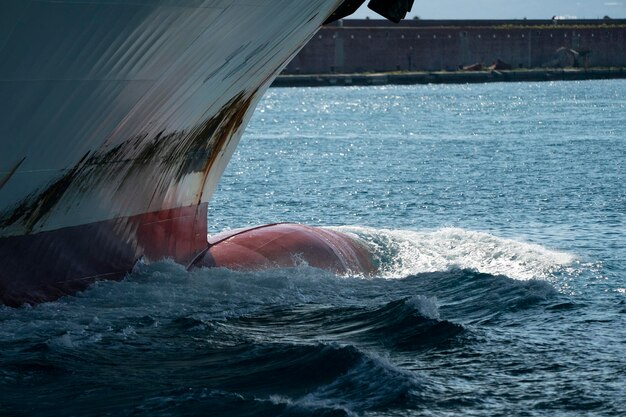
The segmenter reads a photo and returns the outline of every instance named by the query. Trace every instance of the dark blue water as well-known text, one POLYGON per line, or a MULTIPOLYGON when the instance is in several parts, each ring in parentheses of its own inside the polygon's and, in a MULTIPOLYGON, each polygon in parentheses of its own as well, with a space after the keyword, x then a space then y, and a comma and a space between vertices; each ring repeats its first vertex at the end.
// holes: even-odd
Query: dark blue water
POLYGON ((262 101, 214 197, 209 214, 210 231, 278 221, 292 221, 339 228, 367 239, 375 248, 383 269, 379 277, 337 276, 304 266, 250 274, 213 269, 190 272, 171 262, 139 266, 122 282, 100 282, 82 294, 32 308, 0 309, 0 415, 223 416, 626 416, 626 81, 573 82, 355 88, 272 89, 262 101))

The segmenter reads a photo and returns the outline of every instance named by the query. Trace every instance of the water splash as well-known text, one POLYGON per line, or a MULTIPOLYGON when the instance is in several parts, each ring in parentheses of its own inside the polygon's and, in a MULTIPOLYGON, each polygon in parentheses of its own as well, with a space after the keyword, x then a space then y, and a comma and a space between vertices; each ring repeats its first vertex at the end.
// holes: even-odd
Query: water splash
POLYGON ((549 249, 540 245, 498 237, 484 232, 466 230, 459 228, 444 228, 433 231, 417 231, 378 229, 348 226, 336 228, 342 231, 354 233, 369 242, 375 249, 376 254, 380 261, 382 276, 389 278, 400 278, 419 273, 445 271, 455 269, 470 269, 494 275, 502 275, 521 280, 537 279, 550 280, 556 272, 572 264, 577 258, 571 254, 549 249))

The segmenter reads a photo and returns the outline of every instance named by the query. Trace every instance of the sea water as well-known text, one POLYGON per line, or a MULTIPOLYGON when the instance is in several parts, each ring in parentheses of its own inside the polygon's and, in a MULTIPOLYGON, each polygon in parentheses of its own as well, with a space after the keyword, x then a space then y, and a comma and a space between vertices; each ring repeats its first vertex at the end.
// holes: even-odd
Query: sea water
POLYGON ((585 81, 577 82, 271 89, 261 102, 209 206, 210 232, 283 220, 330 227, 360 236, 371 244, 382 269, 377 277, 338 276, 304 265, 247 274, 220 269, 188 271, 171 261, 139 266, 122 282, 99 282, 83 293, 34 307, 0 308, 0 416, 405 416, 626 416, 626 81, 585 81))

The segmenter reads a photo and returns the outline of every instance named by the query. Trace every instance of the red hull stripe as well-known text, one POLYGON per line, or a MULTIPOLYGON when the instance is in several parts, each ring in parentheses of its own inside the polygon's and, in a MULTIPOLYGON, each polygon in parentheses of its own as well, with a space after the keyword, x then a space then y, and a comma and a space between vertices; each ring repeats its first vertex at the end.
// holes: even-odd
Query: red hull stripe
POLYGON ((120 279, 131 270, 138 259, 144 257, 151 261, 167 257, 183 264, 188 264, 207 247, 207 203, 201 205, 160 211, 28 235, 0 238, 0 303, 11 306, 54 300, 61 296, 81 291, 94 281, 105 279, 120 279))

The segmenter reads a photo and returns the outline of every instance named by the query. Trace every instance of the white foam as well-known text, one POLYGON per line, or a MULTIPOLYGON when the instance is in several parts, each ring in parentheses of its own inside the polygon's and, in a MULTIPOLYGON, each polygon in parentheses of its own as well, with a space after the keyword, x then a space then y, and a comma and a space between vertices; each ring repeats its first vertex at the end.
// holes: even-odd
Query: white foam
POLYGON ((466 230, 459 228, 444 228, 432 231, 389 230, 358 227, 340 227, 339 230, 354 233, 369 242, 376 248, 377 254, 382 260, 382 273, 385 278, 399 278, 419 273, 442 271, 461 268, 474 270, 495 275, 503 275, 520 280, 537 279, 550 279, 556 271, 574 262, 576 257, 568 253, 552 250, 537 244, 498 237, 484 232, 466 230))

